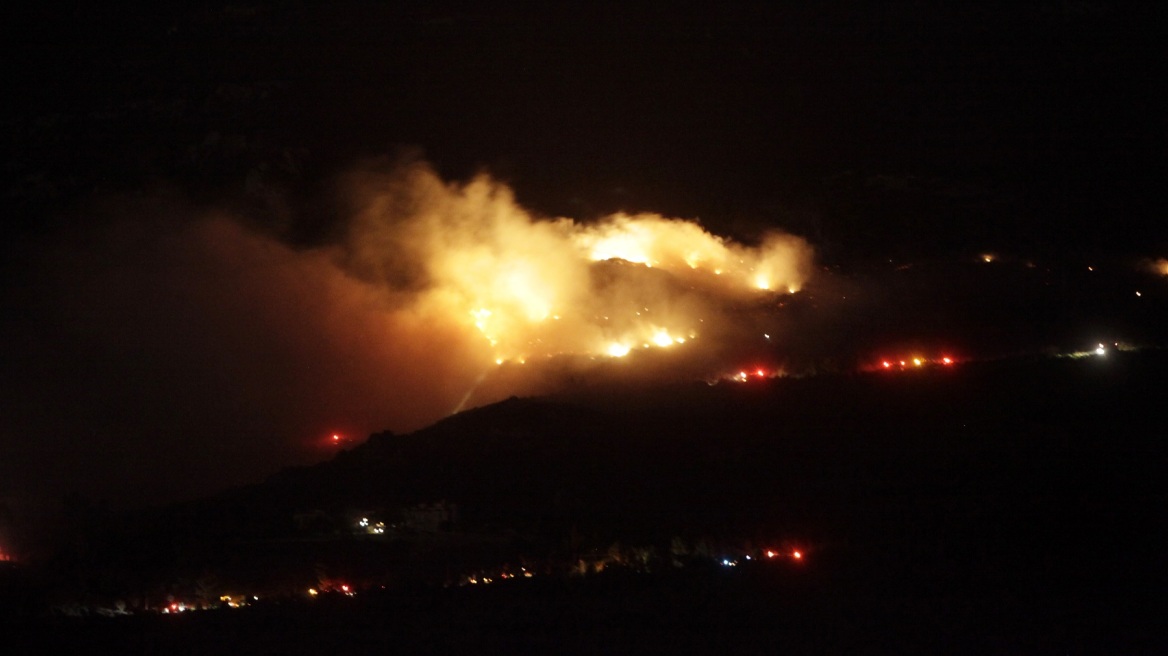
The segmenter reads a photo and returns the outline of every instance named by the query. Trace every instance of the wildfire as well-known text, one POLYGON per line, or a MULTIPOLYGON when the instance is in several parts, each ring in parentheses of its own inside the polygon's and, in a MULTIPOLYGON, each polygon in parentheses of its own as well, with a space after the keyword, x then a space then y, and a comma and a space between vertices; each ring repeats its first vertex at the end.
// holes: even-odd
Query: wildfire
POLYGON ((460 326, 482 343, 484 364, 515 362, 564 354, 622 358, 636 349, 676 347, 700 337, 703 314, 726 298, 746 299, 775 290, 797 292, 810 273, 810 249, 802 239, 778 233, 765 236, 757 246, 746 246, 710 233, 694 221, 668 218, 654 214, 617 214, 592 223, 534 217, 515 202, 511 190, 483 175, 462 186, 442 182, 427 166, 411 168, 403 181, 379 194, 355 223, 350 238, 351 269, 393 282, 403 276, 413 298, 411 311, 427 322, 460 326))

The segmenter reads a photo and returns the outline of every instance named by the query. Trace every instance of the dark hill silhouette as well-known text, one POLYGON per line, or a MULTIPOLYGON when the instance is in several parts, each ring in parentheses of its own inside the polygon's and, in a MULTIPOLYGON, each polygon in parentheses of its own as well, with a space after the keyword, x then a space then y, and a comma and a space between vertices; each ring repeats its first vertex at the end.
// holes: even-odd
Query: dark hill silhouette
POLYGON ((683 534, 803 533, 829 539, 876 539, 894 525, 924 522, 934 530, 987 531, 1004 518, 1024 532, 1052 522, 1084 523, 1088 513, 1111 522, 1145 513, 1148 494, 1160 494, 1153 469, 1163 446, 1155 437, 1168 415, 1158 396, 1168 381, 1167 356, 1158 350, 1086 359, 1015 359, 893 375, 863 374, 640 389, 617 387, 557 398, 513 399, 457 415, 409 435, 380 434, 320 465, 284 470, 263 483, 162 512, 208 535, 228 536, 245 524, 249 532, 278 534, 289 529, 292 514, 311 508, 389 508, 444 501, 459 505, 463 530, 505 526, 516 531, 558 534, 574 526, 615 538, 627 533, 644 538, 683 534))
MULTIPOLYGON (((445 626, 445 612, 475 608, 446 639, 457 641, 503 626, 527 637, 534 616, 550 637, 605 617, 619 623, 603 635, 661 641, 651 627, 687 625, 722 632, 731 645, 768 637, 820 645, 826 636, 866 650, 872 637, 923 644, 1047 651, 1043 645, 1155 645, 1156 599, 1165 584, 1163 512, 1168 495, 1163 427, 1168 424, 1168 351, 1146 350, 1080 358, 1019 358, 898 372, 655 387, 617 386, 553 398, 517 398, 469 411, 408 435, 380 434, 325 463, 280 472, 269 480, 210 498, 123 517, 78 535, 75 545, 45 570, 61 586, 116 600, 131 590, 189 595, 236 585, 289 596, 336 575, 390 586, 394 597, 326 611, 359 623, 397 613, 399 625, 445 626), (570 559, 614 543, 651 546, 668 555, 673 540, 722 546, 798 543, 809 553, 804 574, 758 573, 725 580, 713 570, 681 575, 667 566, 659 581, 610 579, 576 588, 552 581, 491 596, 416 596, 410 580, 434 582, 485 562, 570 559), (459 507, 459 518, 432 535, 417 531, 377 536, 358 535, 347 522, 355 511, 385 514, 443 501, 459 507), (546 603, 560 604, 564 624, 540 614, 546 603), (307 528, 296 517, 328 518, 324 528, 307 528), (635 598, 636 614, 621 604, 635 598)), ((262 617, 318 617, 303 607, 272 608, 229 622, 254 642, 262 617)), ((211 644, 214 631, 197 638, 211 644)))

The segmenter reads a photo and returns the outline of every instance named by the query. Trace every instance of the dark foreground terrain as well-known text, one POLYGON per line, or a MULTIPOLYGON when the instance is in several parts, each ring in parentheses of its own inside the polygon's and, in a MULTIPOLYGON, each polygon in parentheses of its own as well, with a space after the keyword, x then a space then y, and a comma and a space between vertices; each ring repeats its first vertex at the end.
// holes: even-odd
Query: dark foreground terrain
POLYGON ((1163 645, 1152 610, 1087 577, 1048 588, 1035 586, 1041 574, 1007 591, 993 583, 956 585, 935 580, 936 565, 925 564, 888 571, 856 571, 856 564, 829 559, 799 571, 708 571, 653 576, 604 574, 592 579, 451 590, 284 603, 246 609, 108 619, 43 621, 34 632, 9 636, 34 639, 26 653, 171 654, 317 654, 330 649, 350 653, 533 653, 566 654, 652 653, 1026 653, 1031 654, 1156 653, 1163 645))
POLYGON ((513 400, 460 415, 408 436, 380 435, 320 466, 283 472, 261 485, 111 523, 35 573, 8 639, 43 653, 234 654, 351 652, 731 653, 906 653, 1158 653, 1168 644, 1163 626, 1165 449, 1167 354, 1153 349, 1094 357, 1017 359, 899 372, 684 386, 654 392, 606 389, 559 400, 513 400), (308 530, 288 519, 306 508, 384 508, 437 498, 460 504, 459 519, 430 537, 401 531, 365 538, 308 530), (248 607, 160 615, 131 600, 125 617, 66 617, 50 602, 66 588, 91 599, 147 599, 158 591, 182 595, 182 582, 206 574, 203 587, 262 596, 248 607), (535 564, 539 577, 468 586, 465 574, 492 561, 535 564), (344 575, 358 593, 308 596, 304 588, 344 575), (805 559, 745 560, 773 544, 803 548, 805 559), (580 576, 576 565, 602 561, 607 546, 609 567, 580 576), (635 565, 612 545, 637 546, 646 557, 635 565))

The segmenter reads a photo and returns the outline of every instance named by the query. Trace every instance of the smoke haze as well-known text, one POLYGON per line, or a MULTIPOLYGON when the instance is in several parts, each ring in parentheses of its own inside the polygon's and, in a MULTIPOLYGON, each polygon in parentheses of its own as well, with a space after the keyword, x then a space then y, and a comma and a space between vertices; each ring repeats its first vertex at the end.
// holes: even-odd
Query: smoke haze
POLYGON ((122 469, 121 488, 97 490, 114 500, 139 502, 198 494, 249 481, 287 465, 323 459, 334 431, 358 441, 374 430, 411 431, 461 409, 518 394, 548 392, 580 379, 717 376, 746 333, 762 335, 755 315, 808 281, 812 250, 799 238, 774 232, 751 246, 709 234, 696 223, 653 215, 614 215, 591 223, 536 217, 518 205, 510 189, 484 174, 463 183, 444 182, 426 163, 412 163, 385 170, 370 166, 346 176, 338 187, 346 222, 329 243, 295 248, 243 217, 193 209, 164 195, 95 209, 91 226, 57 236, 49 246, 30 247, 25 256, 26 289, 44 290, 15 300, 25 313, 5 325, 6 337, 22 345, 9 373, 11 442, 24 445, 6 465, 16 482, 22 462, 44 462, 55 451, 58 468, 41 475, 44 485, 83 489, 117 478, 101 468, 122 469))

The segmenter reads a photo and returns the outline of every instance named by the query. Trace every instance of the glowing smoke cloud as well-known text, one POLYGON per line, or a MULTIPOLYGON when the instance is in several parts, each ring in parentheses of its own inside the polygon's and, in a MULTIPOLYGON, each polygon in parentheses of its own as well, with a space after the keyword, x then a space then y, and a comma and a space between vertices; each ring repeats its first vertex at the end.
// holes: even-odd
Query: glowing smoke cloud
POLYGON ((355 176, 360 206, 346 243, 348 267, 369 281, 408 295, 410 311, 444 326, 458 326, 480 338, 483 363, 521 362, 558 355, 623 356, 635 349, 675 347, 702 337, 703 325, 718 308, 713 299, 746 299, 773 290, 798 291, 810 271, 811 250, 802 239, 777 233, 768 235, 758 247, 745 247, 704 231, 697 223, 648 214, 611 216, 591 225, 567 219, 539 220, 519 206, 508 188, 482 175, 463 185, 443 183, 428 166, 414 165, 389 176, 355 176))
POLYGON ((343 221, 331 242, 298 248, 256 225, 258 218, 203 212, 165 192, 95 203, 89 220, 29 247, 23 289, 41 292, 13 296, 12 320, 1 326, 13 351, 3 424, 14 434, 27 434, 25 459, 0 462, 11 473, 53 460, 65 441, 76 455, 37 480, 45 489, 105 485, 101 493, 124 499, 167 498, 254 480, 256 473, 319 459, 332 434, 363 436, 382 429, 407 432, 432 423, 458 408, 493 402, 514 394, 555 393, 565 384, 696 378, 743 365, 734 349, 776 331, 772 301, 803 284, 811 261, 809 248, 798 238, 772 234, 753 249, 709 234, 695 223, 651 215, 613 216, 592 224, 535 218, 518 205, 509 189, 483 175, 465 184, 445 183, 425 164, 384 171, 365 168, 342 180, 343 221), (150 463, 125 476, 126 463, 150 463))

